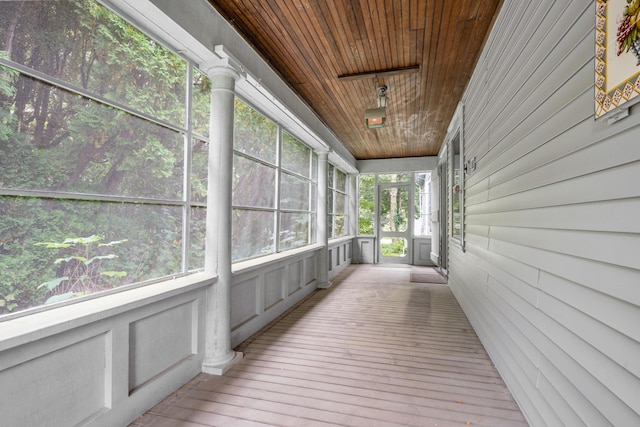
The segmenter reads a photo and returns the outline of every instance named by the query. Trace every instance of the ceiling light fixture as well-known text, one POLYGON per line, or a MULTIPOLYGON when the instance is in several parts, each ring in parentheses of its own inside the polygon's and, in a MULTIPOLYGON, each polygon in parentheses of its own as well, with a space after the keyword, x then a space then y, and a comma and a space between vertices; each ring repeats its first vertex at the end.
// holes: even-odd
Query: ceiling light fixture
POLYGON ((380 128, 384 126, 386 120, 386 116, 387 98, 386 96, 387 86, 381 86, 377 88, 378 97, 377 98, 377 108, 367 109, 365 111, 365 123, 366 127, 370 129, 375 128, 380 128))

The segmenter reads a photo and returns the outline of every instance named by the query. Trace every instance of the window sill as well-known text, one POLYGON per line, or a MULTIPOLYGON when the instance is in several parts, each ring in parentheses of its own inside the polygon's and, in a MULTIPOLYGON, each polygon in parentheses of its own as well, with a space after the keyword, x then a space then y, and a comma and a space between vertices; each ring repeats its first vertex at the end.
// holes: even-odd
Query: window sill
POLYGON ((252 270, 258 269, 267 265, 276 263, 280 261, 292 258, 322 249, 323 245, 317 244, 312 244, 299 248, 293 249, 278 253, 264 256, 244 261, 242 261, 232 264, 232 273, 236 274, 248 272, 252 270))
POLYGON ((346 242, 353 240, 354 236, 343 236, 329 240, 329 244, 330 248, 332 246, 339 245, 346 242))
POLYGON ((218 279, 204 273, 194 274, 114 293, 80 302, 11 319, 0 323, 0 351, 34 341, 51 335, 58 334, 77 327, 112 317, 137 308, 178 295, 214 284, 218 279))

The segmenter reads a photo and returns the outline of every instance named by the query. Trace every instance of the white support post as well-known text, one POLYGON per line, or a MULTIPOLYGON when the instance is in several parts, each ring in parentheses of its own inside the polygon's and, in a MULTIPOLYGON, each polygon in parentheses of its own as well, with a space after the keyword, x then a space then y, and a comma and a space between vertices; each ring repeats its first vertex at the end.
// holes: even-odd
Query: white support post
POLYGON ((347 234, 354 236, 357 236, 358 232, 358 185, 357 187, 358 175, 356 174, 348 174, 348 188, 347 195, 349 201, 347 215, 348 213, 349 223, 347 231, 347 234))
POLYGON ((205 271, 213 275, 217 275, 218 281, 207 290, 205 356, 202 367, 203 372, 222 376, 231 366, 242 358, 242 354, 234 352, 231 347, 231 290, 232 280, 231 263, 232 190, 234 110, 235 82, 241 75, 229 66, 218 66, 209 69, 207 73, 211 81, 211 105, 207 210, 206 252, 205 271))
POLYGON ((318 152, 318 162, 317 215, 317 242, 323 246, 318 259, 318 272, 317 276, 318 284, 318 288, 324 289, 329 288, 332 284, 328 279, 329 264, 328 253, 328 229, 327 201, 328 181, 327 183, 328 172, 328 157, 329 153, 326 151, 318 152))

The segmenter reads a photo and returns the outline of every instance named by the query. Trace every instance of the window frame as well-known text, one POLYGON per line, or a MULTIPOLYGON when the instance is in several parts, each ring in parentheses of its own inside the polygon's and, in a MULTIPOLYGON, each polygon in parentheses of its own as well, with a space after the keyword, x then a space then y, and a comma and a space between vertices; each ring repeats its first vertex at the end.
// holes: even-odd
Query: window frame
POLYGON ((376 237, 379 218, 377 218, 376 212, 378 208, 379 199, 378 190, 381 185, 393 184, 410 185, 412 201, 411 215, 415 215, 415 196, 417 192, 415 182, 417 175, 423 173, 429 175, 429 189, 425 194, 429 195, 428 211, 425 216, 429 217, 429 233, 424 235, 419 235, 415 234, 415 218, 411 223, 413 238, 427 238, 433 236, 431 207, 433 204, 433 194, 432 179, 433 171, 428 170, 404 171, 395 173, 383 172, 369 172, 358 174, 358 201, 357 206, 359 219, 360 219, 361 197, 361 176, 373 176, 373 185, 371 197, 371 201, 374 207, 372 214, 372 234, 360 234, 360 225, 358 222, 358 236, 367 237, 376 237), (404 175, 404 179, 397 181, 390 181, 385 177, 389 175, 404 175), (382 175, 383 179, 379 179, 382 175))
POLYGON ((273 250, 267 253, 255 254, 231 260, 233 264, 239 263, 302 248, 316 243, 317 201, 317 153, 293 133, 261 111, 250 102, 236 94, 236 102, 241 102, 268 121, 276 125, 276 148, 275 163, 263 160, 248 153, 238 150, 234 147, 233 154, 275 169, 275 176, 274 203, 273 207, 254 207, 232 204, 232 209, 240 211, 254 211, 271 212, 274 216, 274 229, 272 237, 273 245, 273 250), (281 234, 284 230, 282 228, 282 214, 308 215, 307 243, 304 245, 282 248, 281 234), (283 176, 285 174, 305 182, 309 191, 307 203, 309 209, 300 209, 282 207, 282 186, 284 181, 283 176), (296 142, 308 149, 308 177, 283 165, 284 141, 285 133, 296 142))
POLYGON ((449 168, 447 172, 449 180, 448 199, 448 207, 449 223, 448 232, 450 241, 464 252, 465 248, 464 222, 465 210, 464 202, 465 198, 465 176, 466 170, 465 166, 464 145, 464 107, 461 102, 457 108, 449 126, 445 142, 448 148, 447 152, 449 168), (458 203, 457 214, 458 212, 457 223, 454 211, 454 205, 457 198, 458 203), (457 225, 459 228, 459 233, 455 232, 457 225), (456 143, 458 147, 456 151, 456 143))
POLYGON ((337 167, 337 166, 331 163, 328 163, 328 178, 332 178, 327 180, 327 205, 327 222, 329 234, 328 239, 337 239, 350 235, 349 224, 349 205, 349 192, 351 176, 337 167), (337 197, 339 195, 344 197, 344 211, 342 212, 343 222, 343 234, 335 235, 336 223, 336 217, 341 215, 335 212, 337 197), (345 175, 344 190, 338 188, 337 183, 339 174, 345 175))
POLYGON ((416 171, 413 173, 414 191, 414 212, 415 210, 415 197, 418 196, 422 198, 423 196, 428 200, 426 212, 421 212, 420 215, 427 224, 428 230, 426 234, 417 234, 416 220, 414 216, 414 230, 413 237, 422 238, 430 237, 433 235, 432 224, 432 214, 431 212, 433 192, 431 175, 431 171, 416 171), (422 188, 427 190, 423 192, 419 191, 415 182, 419 174, 423 174, 427 175, 427 179, 425 180, 425 184, 422 188))
POLYGON ((193 200, 192 183, 193 169, 193 148, 195 143, 209 144, 209 137, 195 130, 194 125, 193 90, 194 76, 199 73, 205 80, 209 78, 198 69, 197 65, 173 48, 164 43, 159 37, 148 34, 136 23, 122 16, 100 2, 95 1, 101 8, 125 22, 137 31, 184 63, 184 106, 180 123, 174 123, 115 100, 110 99, 70 82, 65 81, 6 58, 0 57, 0 66, 5 67, 39 83, 112 109, 155 126, 175 132, 182 141, 181 153, 183 172, 181 186, 181 195, 174 198, 134 196, 115 194, 100 194, 63 190, 0 187, 0 197, 15 198, 31 198, 64 202, 92 202, 105 204, 112 203, 122 205, 169 207, 179 209, 181 228, 177 234, 181 237, 180 257, 178 271, 120 285, 110 289, 95 291, 73 298, 56 302, 39 304, 15 311, 0 314, 0 322, 94 299, 165 281, 168 279, 188 276, 204 270, 204 263, 194 266, 189 264, 192 256, 192 219, 196 211, 206 208, 206 196, 203 201, 193 200))

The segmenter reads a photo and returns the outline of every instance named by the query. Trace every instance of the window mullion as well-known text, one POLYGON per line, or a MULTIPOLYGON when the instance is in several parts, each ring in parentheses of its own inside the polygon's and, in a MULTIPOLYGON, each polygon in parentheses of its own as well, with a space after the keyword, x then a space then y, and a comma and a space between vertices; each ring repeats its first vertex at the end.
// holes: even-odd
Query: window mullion
POLYGON ((241 157, 245 159, 250 160, 256 163, 272 168, 278 168, 278 165, 268 161, 263 160, 250 154, 245 153, 234 149, 234 155, 241 157))
POLYGON ((183 202, 182 243, 181 254, 182 252, 181 267, 183 273, 189 271, 189 263, 191 208, 192 191, 191 186, 192 160, 192 147, 193 133, 192 112, 193 102, 192 98, 193 90, 193 65, 187 61, 186 74, 186 91, 185 120, 187 131, 184 138, 184 170, 183 193, 183 202))
POLYGON ((75 85, 12 61, 4 58, 0 58, 0 66, 5 66, 13 69, 24 75, 52 86, 61 88, 66 91, 78 95, 96 102, 122 111, 136 117, 177 132, 184 132, 185 129, 167 121, 132 108, 122 103, 104 97, 75 85))
POLYGON ((308 174, 310 178, 307 184, 309 192, 308 195, 308 204, 309 210, 308 219, 309 223, 307 231, 307 241, 310 243, 314 242, 314 234, 315 228, 313 225, 314 217, 313 212, 316 210, 312 208, 315 206, 314 200, 313 173, 313 157, 314 153, 313 150, 309 150, 308 163, 308 174))
POLYGON ((282 165, 282 127, 278 126, 277 130, 276 159, 277 164, 275 194, 276 207, 275 224, 275 251, 276 253, 280 252, 281 218, 281 199, 282 165))

